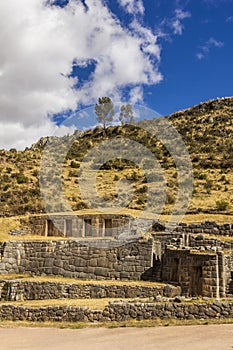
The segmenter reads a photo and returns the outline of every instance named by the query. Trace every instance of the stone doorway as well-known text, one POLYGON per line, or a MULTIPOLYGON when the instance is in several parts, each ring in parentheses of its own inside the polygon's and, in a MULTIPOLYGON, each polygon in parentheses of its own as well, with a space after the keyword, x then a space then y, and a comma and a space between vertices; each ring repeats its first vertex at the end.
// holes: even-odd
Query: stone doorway
POLYGON ((105 219, 105 236, 112 236, 112 219, 105 219))
POLYGON ((67 219, 66 222, 66 234, 64 234, 68 237, 72 237, 72 219, 67 219))
POLYGON ((53 236, 54 234, 54 224, 52 220, 47 220, 47 236, 53 236))
POLYGON ((172 282, 179 283, 180 279, 180 258, 174 258, 173 261, 172 265, 171 280, 172 282))
POLYGON ((91 219, 84 219, 84 236, 87 237, 91 237, 92 235, 92 223, 91 219))
POLYGON ((190 289, 189 294, 192 296, 201 296, 203 293, 202 283, 203 271, 202 266, 196 266, 192 268, 192 271, 190 285, 190 289))

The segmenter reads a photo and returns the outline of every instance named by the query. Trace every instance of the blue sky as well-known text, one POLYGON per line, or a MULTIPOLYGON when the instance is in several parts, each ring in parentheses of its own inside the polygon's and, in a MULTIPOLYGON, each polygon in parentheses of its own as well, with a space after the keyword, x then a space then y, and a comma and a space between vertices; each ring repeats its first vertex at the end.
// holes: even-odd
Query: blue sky
MULTIPOLYGON (((147 89, 149 93, 145 98, 147 104, 159 110, 161 114, 168 114, 179 109, 185 108, 206 100, 218 97, 231 96, 232 92, 233 70, 232 64, 233 60, 233 1, 225 1, 207 2, 199 0, 187 1, 187 5, 183 8, 190 13, 190 18, 185 19, 183 23, 184 27, 181 35, 171 35, 170 40, 166 41, 161 40, 162 50, 160 68, 164 78, 162 82, 156 86, 147 89)), ((171 11, 170 1, 164 0, 157 9, 158 16, 157 21, 159 22, 163 16, 168 16, 171 11)), ((153 24, 153 17, 148 15, 148 23, 153 24)), ((156 12, 156 7, 152 12, 156 12)))
POLYGON ((100 96, 110 96, 114 102, 127 102, 144 105, 164 115, 189 107, 205 100, 232 95, 233 71, 232 67, 233 55, 232 35, 233 31, 233 0, 71 0, 20 0, 9 0, 0 3, 0 30, 2 34, 0 38, 0 148, 24 148, 41 137, 57 133, 63 134, 69 131, 63 126, 64 119, 89 106, 94 105, 100 96))
MULTIPOLYGON (((135 15, 146 28, 151 28, 154 33, 162 32, 158 39, 158 43, 161 47, 161 60, 158 67, 164 78, 159 84, 143 85, 144 90, 143 103, 150 108, 154 109, 163 115, 167 115, 177 110, 189 107, 202 101, 219 97, 232 96, 233 70, 232 66, 233 58, 233 1, 229 0, 201 0, 179 1, 165 0, 161 1, 143 0, 144 12, 143 16, 131 14, 124 12, 118 2, 110 0, 106 2, 111 10, 124 25, 128 27, 135 15), (178 9, 187 15, 179 21, 180 29, 175 30, 173 26, 175 19, 175 13, 178 9)), ((93 63, 85 69, 77 69, 76 73, 83 80, 87 79, 95 67, 93 63)), ((129 89, 125 88, 125 98, 129 89)))

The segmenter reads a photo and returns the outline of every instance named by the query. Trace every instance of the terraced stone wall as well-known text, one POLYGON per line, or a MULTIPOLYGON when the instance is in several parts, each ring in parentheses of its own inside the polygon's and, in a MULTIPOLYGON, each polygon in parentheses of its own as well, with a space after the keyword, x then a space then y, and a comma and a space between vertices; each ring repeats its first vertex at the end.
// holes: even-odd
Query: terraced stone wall
POLYGON ((152 267, 153 261, 153 254, 159 254, 160 243, 154 243, 152 239, 147 240, 136 240, 131 241, 103 240, 81 241, 72 240, 60 241, 12 241, 6 242, 2 248, 0 266, 0 273, 4 274, 17 273, 21 273, 37 275, 57 275, 74 278, 93 279, 115 279, 140 280, 143 273, 152 267))
POLYGON ((111 303, 102 310, 92 310, 87 307, 63 306, 47 306, 39 307, 19 306, 11 304, 0 304, 0 320, 20 321, 24 320, 42 322, 48 321, 61 322, 105 322, 118 321, 118 322, 131 320, 166 319, 190 320, 195 319, 216 319, 233 318, 233 302, 219 302, 217 301, 213 303, 200 303, 196 302, 186 303, 143 303, 139 302, 135 303, 121 302, 115 303, 111 303))
POLYGON ((233 223, 221 224, 219 224, 213 221, 205 221, 207 222, 188 224, 184 223, 178 224, 180 225, 176 227, 175 231, 185 233, 190 233, 197 234, 202 233, 214 235, 231 236, 233 236, 233 223))
POLYGON ((101 298, 154 298, 158 296, 171 298, 180 295, 181 291, 180 287, 169 285, 163 285, 151 284, 150 286, 146 285, 128 284, 118 284, 82 283, 72 283, 45 281, 35 281, 5 280, 0 280, 0 300, 3 301, 36 300, 61 299, 78 299, 101 298))

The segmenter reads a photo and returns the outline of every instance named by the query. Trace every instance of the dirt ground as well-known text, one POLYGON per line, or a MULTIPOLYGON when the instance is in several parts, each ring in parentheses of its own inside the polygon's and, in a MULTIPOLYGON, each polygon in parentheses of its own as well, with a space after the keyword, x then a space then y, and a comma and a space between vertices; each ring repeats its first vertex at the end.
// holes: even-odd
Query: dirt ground
POLYGON ((189 326, 167 327, 143 328, 120 328, 110 329, 102 328, 74 330, 68 329, 28 328, 0 328, 0 349, 3 350, 110 350, 168 350, 228 350, 233 349, 233 325, 207 325, 203 326, 189 326))

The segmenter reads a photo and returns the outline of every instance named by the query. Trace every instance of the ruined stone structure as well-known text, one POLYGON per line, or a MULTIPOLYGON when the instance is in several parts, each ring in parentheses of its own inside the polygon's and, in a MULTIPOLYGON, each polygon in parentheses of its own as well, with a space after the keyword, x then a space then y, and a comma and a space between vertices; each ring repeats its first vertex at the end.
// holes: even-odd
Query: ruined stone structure
POLYGON ((60 241, 10 241, 3 244, 1 250, 0 273, 23 273, 37 275, 58 275, 73 278, 96 279, 113 279, 140 280, 143 273, 144 273, 153 266, 153 257, 159 254, 160 245, 151 239, 147 241, 142 240, 124 241, 89 241, 76 241, 72 240, 60 241))
MULTIPOLYGON (((139 227, 142 232, 144 228, 151 228, 152 221, 144 219, 132 222, 130 215, 110 214, 91 214, 75 215, 64 213, 59 214, 39 215, 30 216, 27 223, 29 230, 32 234, 44 236, 55 236, 80 238, 83 237, 113 237, 117 238, 120 234, 138 229, 139 227)), ((187 234, 188 236, 191 234, 207 234, 225 236, 233 236, 233 224, 218 224, 213 221, 205 221, 207 222, 191 224, 181 223, 176 227, 174 229, 173 233, 187 234)), ((154 222, 153 227, 155 232, 165 232, 165 227, 162 223, 154 222)))
POLYGON ((216 222, 212 221, 205 221, 207 222, 188 224, 184 223, 180 223, 176 228, 176 231, 179 232, 185 233, 202 234, 200 233, 215 235, 229 236, 233 236, 233 224, 228 223, 226 224, 217 224, 216 222))
POLYGON ((199 252, 188 249, 166 249, 162 259, 161 279, 164 281, 168 281, 171 283, 176 283, 181 286, 183 295, 198 296, 217 297, 217 298, 226 296, 226 287, 225 285, 227 278, 225 271, 225 255, 221 252, 199 252))
POLYGON ((31 216, 28 223, 29 229, 32 234, 44 236, 51 236, 72 237, 76 238, 87 237, 117 237, 124 232, 129 230, 130 221, 130 217, 126 215, 100 214, 102 215, 94 214, 76 215, 61 213, 63 214, 56 214, 36 216, 31 216))
POLYGON ((0 273, 25 273, 35 275, 58 275, 66 277, 105 280, 149 280, 168 283, 181 287, 182 296, 203 296, 213 298, 225 297, 233 295, 233 243, 210 238, 209 234, 232 236, 232 224, 221 225, 211 222, 190 225, 182 224, 171 232, 163 231, 164 227, 159 223, 153 223, 152 239, 133 238, 132 233, 135 229, 135 222, 131 225, 130 217, 123 215, 81 215, 77 216, 64 215, 54 215, 52 219, 45 215, 30 217, 29 222, 30 232, 44 236, 59 236, 73 238, 68 240, 34 241, 10 241, 0 245, 0 273), (126 232, 131 232, 127 239, 122 239, 122 235, 126 232))

